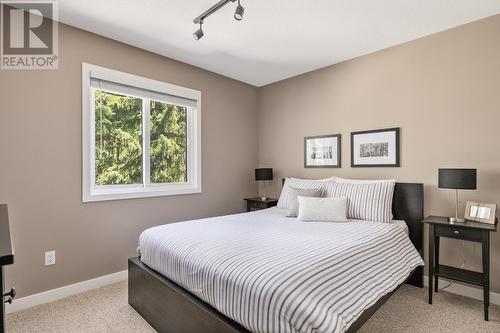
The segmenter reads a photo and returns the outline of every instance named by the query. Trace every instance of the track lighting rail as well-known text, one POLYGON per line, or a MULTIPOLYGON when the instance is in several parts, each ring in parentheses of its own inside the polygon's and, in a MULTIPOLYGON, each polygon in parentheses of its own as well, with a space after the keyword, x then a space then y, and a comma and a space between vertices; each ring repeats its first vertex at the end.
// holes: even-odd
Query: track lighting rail
POLYGON ((193 20, 193 23, 198 24, 200 23, 203 24, 204 19, 217 11, 223 7, 230 2, 234 2, 237 0, 221 0, 203 13, 193 20))
POLYGON ((244 9, 239 0, 221 0, 203 13, 193 20, 193 23, 199 24, 199 29, 193 33, 193 37, 197 40, 201 39, 204 36, 203 27, 204 20, 209 16, 225 6, 227 3, 239 1, 235 11, 234 18, 239 21, 241 21, 243 17, 244 13, 244 9))

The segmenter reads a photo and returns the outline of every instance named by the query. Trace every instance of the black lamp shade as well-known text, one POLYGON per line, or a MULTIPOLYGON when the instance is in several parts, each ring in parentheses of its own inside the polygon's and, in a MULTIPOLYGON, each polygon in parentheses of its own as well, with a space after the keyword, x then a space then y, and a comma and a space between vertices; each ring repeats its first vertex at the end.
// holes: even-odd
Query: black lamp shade
POLYGON ((439 169, 438 180, 438 188, 457 189, 466 189, 473 190, 477 189, 477 169, 439 169))
POLYGON ((273 180, 273 169, 271 168, 258 168, 256 169, 255 170, 255 180, 258 181, 273 180))

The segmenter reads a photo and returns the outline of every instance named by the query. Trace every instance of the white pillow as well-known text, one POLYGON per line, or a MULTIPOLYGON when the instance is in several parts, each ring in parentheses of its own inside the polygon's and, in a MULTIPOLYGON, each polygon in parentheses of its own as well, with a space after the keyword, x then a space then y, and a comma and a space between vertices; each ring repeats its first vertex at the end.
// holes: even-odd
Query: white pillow
POLYGON ((317 180, 308 179, 292 178, 286 178, 278 201, 277 206, 279 208, 288 209, 288 203, 289 191, 290 187, 306 189, 324 189, 325 185, 329 183, 334 181, 334 177, 330 178, 317 180))
POLYGON ((337 183, 329 184, 326 190, 327 197, 347 198, 348 203, 347 208, 347 217, 351 219, 355 219, 388 223, 392 221, 392 205, 395 182, 386 181, 384 182, 358 183, 337 183))
POLYGON ((297 217, 299 207, 298 198, 299 196, 306 197, 322 197, 323 189, 303 189, 291 187, 289 189, 288 204, 288 208, 287 217, 297 217))
POLYGON ((301 221, 328 222, 347 222, 346 210, 347 204, 347 198, 326 198, 304 197, 298 196, 299 210, 297 219, 301 221))

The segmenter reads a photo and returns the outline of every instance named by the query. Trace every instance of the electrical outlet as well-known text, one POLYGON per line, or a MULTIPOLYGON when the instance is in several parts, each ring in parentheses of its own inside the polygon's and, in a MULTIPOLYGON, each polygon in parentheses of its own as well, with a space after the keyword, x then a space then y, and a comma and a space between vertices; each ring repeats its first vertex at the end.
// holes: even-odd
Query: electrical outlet
POLYGON ((55 250, 53 250, 45 252, 45 266, 55 265, 56 261, 56 254, 55 250))

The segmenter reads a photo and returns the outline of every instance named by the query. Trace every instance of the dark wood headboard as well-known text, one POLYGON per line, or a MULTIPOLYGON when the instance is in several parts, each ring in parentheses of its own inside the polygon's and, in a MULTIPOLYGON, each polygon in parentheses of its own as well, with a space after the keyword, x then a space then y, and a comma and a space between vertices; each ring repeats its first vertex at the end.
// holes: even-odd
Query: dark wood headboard
MULTIPOLYGON (((397 182, 395 186, 392 208, 393 214, 393 218, 396 220, 404 220, 408 227, 410 240, 423 258, 423 225, 421 221, 423 220, 423 211, 424 207, 423 200, 423 184, 419 183, 401 183, 397 182)), ((408 278, 407 283, 420 287, 423 287, 423 267, 419 266, 413 274, 408 278)), ((282 185, 286 179, 282 178, 282 185)))
MULTIPOLYGON (((394 219, 399 220, 404 220, 408 227, 410 240, 423 258, 423 225, 421 221, 423 220, 424 199, 423 194, 423 184, 419 183, 396 183, 394 192, 392 208, 394 219)), ((423 267, 419 266, 413 274, 408 278, 407 283, 419 287, 423 287, 423 267)))

